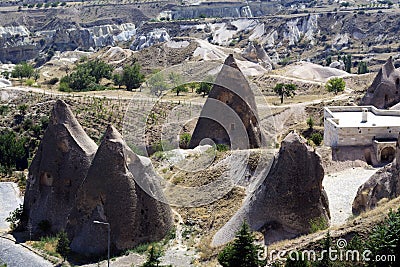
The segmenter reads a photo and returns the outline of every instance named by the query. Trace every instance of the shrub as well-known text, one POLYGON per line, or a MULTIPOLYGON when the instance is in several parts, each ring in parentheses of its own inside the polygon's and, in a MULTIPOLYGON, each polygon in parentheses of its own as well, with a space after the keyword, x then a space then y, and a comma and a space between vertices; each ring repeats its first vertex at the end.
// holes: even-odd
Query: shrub
POLYGON ((217 144, 216 147, 217 151, 222 152, 228 151, 229 150, 229 146, 225 144, 217 144))
POLYGON ((16 209, 14 211, 10 212, 9 216, 5 219, 6 221, 6 222, 10 223, 10 227, 12 231, 13 231, 20 227, 21 219, 22 221, 23 211, 23 206, 21 203, 20 206, 16 209))
POLYGON ((317 132, 318 133, 313 133, 310 138, 310 139, 314 144, 318 146, 321 145, 321 144, 323 140, 323 138, 321 134, 317 132))
POLYGON ((188 133, 183 133, 180 137, 180 143, 179 141, 180 148, 188 148, 191 138, 191 135, 188 133))
POLYGON ((34 80, 30 79, 27 79, 25 82, 25 83, 27 86, 31 86, 35 83, 34 80))
POLYGON ((53 78, 51 78, 48 82, 49 85, 55 85, 58 81, 59 83, 59 78, 55 77, 53 78))
POLYGON ((321 230, 327 229, 329 227, 328 223, 325 218, 321 217, 316 217, 318 218, 311 219, 310 222, 310 232, 313 233, 317 232, 321 230))
POLYGON ((69 87, 68 83, 64 82, 60 82, 59 89, 60 91, 65 92, 72 92, 72 89, 69 87))
POLYGON ((8 112, 9 111, 9 107, 6 105, 0 105, 0 115, 1 115, 5 116, 8 112))

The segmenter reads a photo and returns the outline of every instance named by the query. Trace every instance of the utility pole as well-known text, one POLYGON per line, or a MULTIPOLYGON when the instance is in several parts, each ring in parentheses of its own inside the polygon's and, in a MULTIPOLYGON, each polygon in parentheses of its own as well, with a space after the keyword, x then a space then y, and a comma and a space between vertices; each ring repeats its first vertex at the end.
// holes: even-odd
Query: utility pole
POLYGON ((107 225, 108 233, 108 262, 107 260, 108 264, 107 266, 110 267, 110 224, 106 222, 97 221, 93 221, 94 225, 95 224, 107 225))

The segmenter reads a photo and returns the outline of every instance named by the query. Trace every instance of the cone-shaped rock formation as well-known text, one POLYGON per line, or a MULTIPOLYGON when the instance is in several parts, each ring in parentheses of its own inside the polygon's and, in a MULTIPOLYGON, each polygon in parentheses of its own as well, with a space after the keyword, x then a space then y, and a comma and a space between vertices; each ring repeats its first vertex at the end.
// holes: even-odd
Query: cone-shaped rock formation
POLYGON ((240 149, 257 148, 261 146, 261 130, 260 130, 256 104, 254 95, 246 79, 238 67, 232 55, 229 55, 216 79, 203 108, 191 139, 189 147, 193 148, 199 145, 202 140, 207 138, 211 139, 217 144, 224 144, 229 145, 234 149, 240 149))
POLYGON ((330 217, 327 197, 322 185, 324 174, 320 156, 311 148, 307 145, 305 140, 296 133, 290 133, 283 141, 279 152, 275 157, 269 172, 261 174, 260 186, 246 199, 244 205, 232 219, 214 236, 213 245, 220 245, 230 241, 244 220, 248 222, 252 229, 264 232, 265 236, 266 244, 276 241, 293 237, 310 232, 310 221, 316 219, 320 220, 323 219, 329 222, 330 217))
POLYGON ((34 233, 38 233, 39 229, 55 232, 65 229, 67 221, 68 215, 75 204, 76 193, 85 178, 90 165, 97 148, 97 146, 93 140, 88 137, 72 113, 67 104, 60 100, 57 100, 52 110, 49 124, 29 169, 29 173, 24 201, 24 211, 34 233), (43 227, 38 227, 44 221, 50 222, 51 229, 43 229, 43 227))
POLYGON ((372 105, 378 108, 388 108, 400 102, 400 71, 395 69, 391 56, 387 61, 382 67, 375 78, 372 84, 368 89, 366 94, 361 101, 361 105, 372 105))
MULTIPOLYGON (((95 220, 109 223, 111 228, 111 245, 114 249, 119 251, 131 248, 141 243, 154 241, 162 239, 171 228, 173 223, 170 207, 149 196, 134 180, 134 175, 128 170, 128 165, 131 161, 140 162, 139 157, 132 152, 114 127, 109 126, 94 158, 86 179, 77 193, 76 207, 71 213, 67 230, 72 239, 71 248, 78 253, 91 254, 99 254, 107 251, 107 226, 94 224, 95 220)), ((144 165, 136 164, 137 168, 145 169, 144 165)))

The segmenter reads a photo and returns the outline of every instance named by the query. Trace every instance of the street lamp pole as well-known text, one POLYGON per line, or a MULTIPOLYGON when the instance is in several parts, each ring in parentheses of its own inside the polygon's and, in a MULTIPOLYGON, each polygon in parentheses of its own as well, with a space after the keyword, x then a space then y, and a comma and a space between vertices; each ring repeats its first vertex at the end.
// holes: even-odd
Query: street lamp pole
POLYGON ((107 225, 108 231, 108 267, 110 267, 110 224, 106 222, 97 221, 93 221, 94 225, 95 224, 107 225))

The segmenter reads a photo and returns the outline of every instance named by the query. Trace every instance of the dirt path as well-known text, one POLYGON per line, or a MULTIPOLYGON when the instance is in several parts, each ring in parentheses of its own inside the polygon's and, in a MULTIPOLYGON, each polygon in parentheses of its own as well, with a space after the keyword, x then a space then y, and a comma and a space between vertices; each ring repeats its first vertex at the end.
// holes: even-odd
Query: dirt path
POLYGON ((379 169, 377 168, 370 168, 356 167, 349 169, 345 170, 335 173, 329 174, 324 177, 323 184, 328 196, 330 212, 331 212, 331 224, 332 226, 344 224, 348 218, 352 216, 352 203, 356 195, 358 188, 371 176, 379 169))

